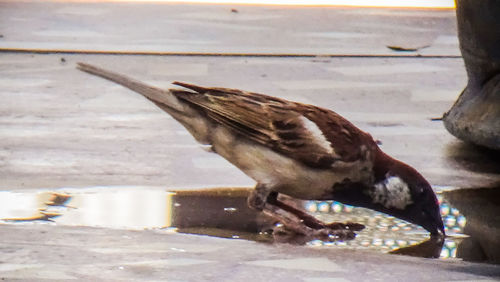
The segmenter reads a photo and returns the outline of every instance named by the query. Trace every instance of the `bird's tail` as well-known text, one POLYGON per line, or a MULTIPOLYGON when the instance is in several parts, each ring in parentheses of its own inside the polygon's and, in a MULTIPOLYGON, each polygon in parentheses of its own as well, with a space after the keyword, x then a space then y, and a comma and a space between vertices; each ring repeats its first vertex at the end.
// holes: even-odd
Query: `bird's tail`
POLYGON ((197 141, 203 144, 210 144, 209 132, 210 122, 200 116, 200 111, 195 109, 189 104, 181 101, 170 91, 151 86, 139 81, 121 74, 103 69, 95 66, 83 63, 78 63, 78 69, 91 74, 101 77, 119 84, 136 92, 144 96, 156 104, 160 108, 169 114, 183 125, 193 136, 197 141))
POLYGON ((146 84, 137 80, 121 74, 88 64, 79 62, 77 64, 77 68, 82 71, 101 77, 119 84, 134 91, 144 96, 158 105, 161 104, 161 105, 170 109, 170 111, 162 107, 163 109, 172 114, 171 110, 180 113, 185 113, 190 110, 186 108, 186 105, 179 101, 169 90, 165 90, 152 86, 146 84))

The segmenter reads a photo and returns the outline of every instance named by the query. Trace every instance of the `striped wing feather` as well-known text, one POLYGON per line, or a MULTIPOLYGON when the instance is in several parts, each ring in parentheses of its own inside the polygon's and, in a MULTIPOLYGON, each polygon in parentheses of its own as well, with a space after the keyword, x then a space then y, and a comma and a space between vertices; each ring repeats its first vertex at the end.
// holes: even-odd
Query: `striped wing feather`
POLYGON ((179 82, 173 83, 192 90, 195 92, 173 89, 171 90, 174 95, 184 101, 198 106, 209 118, 262 145, 300 161, 313 168, 329 168, 338 160, 345 162, 359 159, 363 153, 358 143, 373 139, 371 137, 334 112, 308 105, 293 102, 266 95, 233 89, 219 88, 207 88, 179 82), (314 135, 311 131, 318 131, 320 127, 324 129, 314 135))

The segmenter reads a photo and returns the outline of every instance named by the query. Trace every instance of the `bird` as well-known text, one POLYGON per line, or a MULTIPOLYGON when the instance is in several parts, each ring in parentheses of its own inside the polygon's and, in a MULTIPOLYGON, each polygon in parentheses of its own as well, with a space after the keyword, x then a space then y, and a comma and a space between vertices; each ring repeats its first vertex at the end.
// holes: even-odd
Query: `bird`
POLYGON ((152 86, 122 74, 89 64, 79 62, 76 67, 82 71, 112 81, 144 96, 183 125, 195 140, 230 162, 256 182, 247 199, 248 207, 272 216, 293 232, 310 236, 321 235, 341 237, 364 228, 359 224, 325 223, 304 211, 278 199, 278 195, 285 195, 295 199, 324 201, 333 200, 346 204, 370 209, 390 215, 420 226, 429 232, 431 236, 445 237, 445 232, 437 197, 428 181, 414 168, 384 153, 369 133, 363 131, 346 119, 332 110, 262 94, 235 89, 216 87, 205 87, 182 82, 171 82, 179 88, 163 89, 152 86))

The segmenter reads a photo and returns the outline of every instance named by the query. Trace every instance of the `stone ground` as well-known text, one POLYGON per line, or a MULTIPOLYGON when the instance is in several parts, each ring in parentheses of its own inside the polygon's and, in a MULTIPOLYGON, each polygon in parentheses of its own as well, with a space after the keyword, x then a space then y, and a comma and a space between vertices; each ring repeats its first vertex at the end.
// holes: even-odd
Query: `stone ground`
MULTIPOLYGON (((466 83, 466 75, 457 44, 454 12, 450 10, 261 7, 251 6, 56 2, 31 1, 21 2, 3 0, 0 5, 0 189, 4 192, 46 191, 69 187, 76 189, 95 186, 146 186, 164 190, 201 188, 219 186, 252 186, 253 182, 218 156, 204 152, 180 125, 140 96, 104 80, 90 76, 75 69, 75 63, 81 61, 116 70, 158 86, 167 87, 175 80, 210 86, 234 87, 313 104, 335 110, 378 139, 386 152, 414 166, 436 187, 487 187, 500 182, 498 155, 463 144, 447 133, 438 117, 449 108, 466 83), (412 52, 397 52, 387 46, 419 49, 412 52)), ((435 260, 390 255, 358 250, 328 249, 179 234, 164 229, 138 230, 33 223, 29 224, 1 224, 0 229, 0 275, 3 279, 42 280, 107 280, 239 281, 258 280, 281 281, 347 281, 372 280, 447 281, 492 281, 500 277, 500 268, 493 265, 469 263, 457 259, 435 260)))

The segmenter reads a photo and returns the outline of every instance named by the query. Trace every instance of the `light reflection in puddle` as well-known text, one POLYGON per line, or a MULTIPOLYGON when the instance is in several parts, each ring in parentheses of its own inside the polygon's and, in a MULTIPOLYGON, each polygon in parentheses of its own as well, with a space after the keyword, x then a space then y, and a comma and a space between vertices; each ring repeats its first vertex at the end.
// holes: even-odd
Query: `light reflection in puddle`
MULTIPOLYGON (((267 234, 259 234, 259 231, 270 227, 273 223, 261 214, 247 208, 246 199, 249 188, 225 188, 190 191, 167 192, 162 189, 153 189, 149 187, 99 187, 87 189, 61 189, 56 192, 49 191, 25 192, 0 192, 0 223, 9 224, 23 224, 35 222, 43 222, 59 225, 64 225, 135 229, 162 228, 170 231, 174 226, 178 232, 202 234, 228 238, 243 239, 272 242, 273 238, 267 234)), ((365 209, 356 208, 336 202, 324 202, 308 201, 301 202, 306 210, 327 222, 337 221, 342 222, 349 221, 364 224, 366 229, 359 231, 355 240, 327 242, 316 240, 305 242, 310 247, 365 249, 421 256, 430 256, 414 250, 416 244, 421 249, 436 247, 427 241, 429 234, 420 227, 399 219, 365 209)), ((441 194, 438 196, 441 206, 441 211, 446 227, 446 231, 449 236, 437 250, 441 258, 457 257, 457 248, 463 239, 467 237, 462 234, 467 223, 465 216, 447 202, 441 194)))
MULTIPOLYGON (((365 225, 366 229, 361 232, 359 232, 355 240, 348 241, 326 242, 315 240, 308 243, 312 246, 325 246, 346 247, 355 249, 358 248, 362 249, 367 248, 388 252, 414 245, 426 240, 430 237, 425 230, 418 226, 391 216, 365 209, 357 208, 333 201, 318 202, 314 201, 310 201, 305 204, 306 210, 317 215, 317 217, 327 222, 332 221, 352 221, 365 225)), ((440 253, 440 258, 451 258, 456 257, 456 251, 458 243, 464 238, 463 229, 466 223, 466 219, 457 209, 453 208, 444 200, 442 195, 438 193, 438 198, 441 208, 441 212, 445 225, 445 232, 450 236, 446 238, 440 253)))
POLYGON ((49 191, 29 193, 1 192, 0 197, 2 203, 0 209, 0 217, 5 222, 30 222, 36 220, 42 220, 64 225, 91 226, 102 227, 136 229, 153 228, 171 226, 169 215, 172 207, 170 193, 161 190, 121 189, 104 189, 73 190, 69 193, 63 190, 56 192, 49 191))

